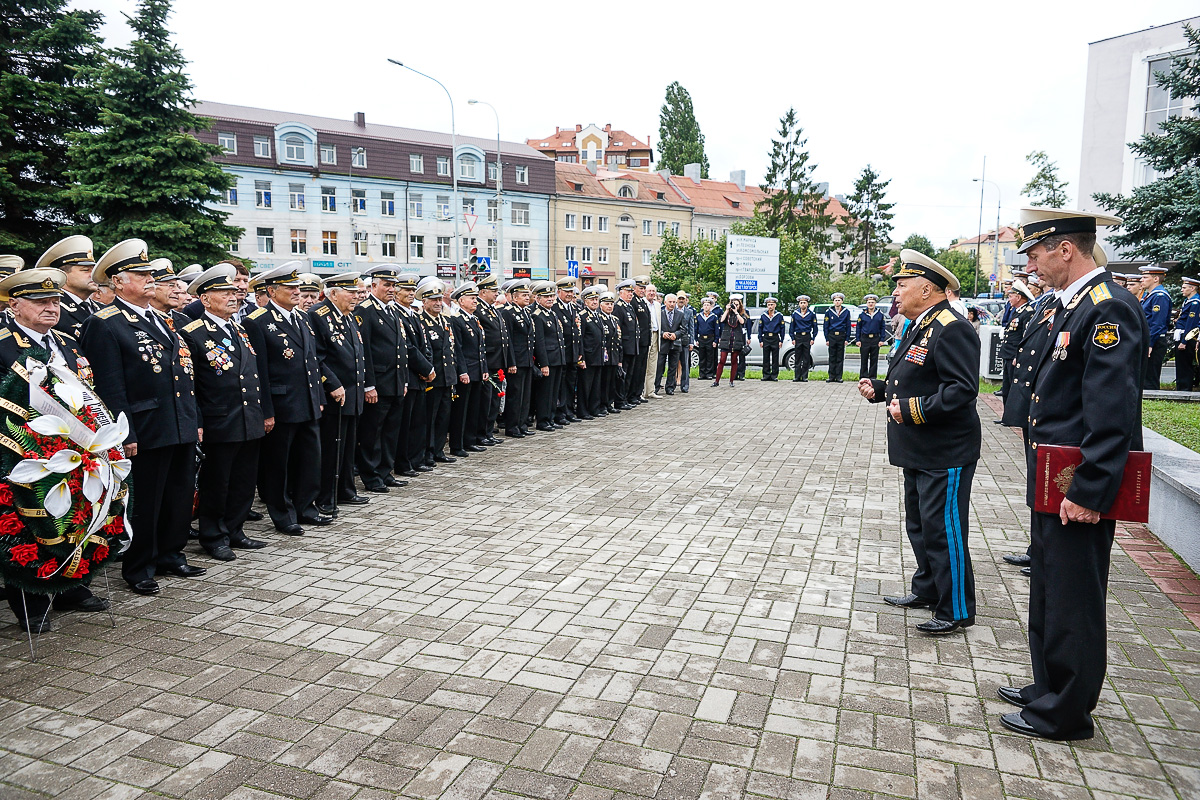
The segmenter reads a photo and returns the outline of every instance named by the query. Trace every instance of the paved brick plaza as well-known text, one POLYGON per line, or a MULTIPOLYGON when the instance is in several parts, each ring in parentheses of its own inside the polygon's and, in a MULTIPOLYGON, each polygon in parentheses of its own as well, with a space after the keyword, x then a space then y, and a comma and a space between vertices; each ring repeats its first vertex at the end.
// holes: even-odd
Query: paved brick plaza
POLYGON ((984 455, 976 478, 971 537, 979 594, 979 622, 966 635, 931 641, 910 629, 929 612, 905 612, 882 604, 881 593, 902 593, 911 562, 899 515, 899 472, 887 464, 882 411, 859 400, 854 385, 748 383, 716 390, 695 381, 691 394, 470 457, 296 539, 260 530, 273 545, 225 565, 196 557, 210 572, 199 580, 167 578, 159 598, 132 596, 113 571, 117 629, 102 614, 59 616, 31 666, 26 641, 5 608, 0 626, 0 797, 116 798, 578 798, 1003 798, 1198 798, 1200 789, 1200 632, 1123 552, 1115 550, 1110 599, 1109 681, 1098 710, 1098 738, 1072 746, 1030 741, 1001 729, 995 688, 1029 676, 1025 634, 1026 580, 998 557, 1026 546, 1022 461, 1012 433, 984 419, 984 455))

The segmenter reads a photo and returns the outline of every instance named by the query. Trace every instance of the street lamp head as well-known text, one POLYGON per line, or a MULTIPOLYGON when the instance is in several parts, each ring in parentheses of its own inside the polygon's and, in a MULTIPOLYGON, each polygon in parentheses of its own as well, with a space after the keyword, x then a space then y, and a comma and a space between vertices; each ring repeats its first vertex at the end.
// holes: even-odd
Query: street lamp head
POLYGON ((405 66, 403 63, 391 58, 386 59, 391 63, 395 64, 395 65, 403 67, 405 66))
POLYGON ((478 103, 480 101, 473 99, 469 99, 467 104, 473 105, 478 103))

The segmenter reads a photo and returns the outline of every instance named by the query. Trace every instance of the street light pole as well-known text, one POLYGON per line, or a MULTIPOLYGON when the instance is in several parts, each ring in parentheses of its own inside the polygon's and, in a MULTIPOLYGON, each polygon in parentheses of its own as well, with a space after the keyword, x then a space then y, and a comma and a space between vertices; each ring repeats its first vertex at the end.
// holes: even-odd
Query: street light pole
POLYGON ((454 230, 456 265, 456 271, 462 278, 461 239, 459 233, 459 211, 457 147, 454 107, 454 102, 446 86, 435 78, 394 59, 388 58, 389 62, 415 73, 434 82, 442 88, 450 102, 451 122, 452 155, 451 160, 452 192, 453 196, 451 210, 454 222, 454 230))
POLYGON ((497 110, 491 103, 474 99, 470 99, 467 104, 472 105, 478 104, 487 106, 492 109, 496 120, 497 132, 497 172, 496 187, 497 219, 496 230, 497 234, 496 265, 493 265, 495 269, 500 269, 499 275, 504 276, 500 263, 501 255, 504 251, 503 228, 503 221, 504 217, 502 197, 502 178, 503 170, 501 154, 501 146, 500 125, 497 110))
MULTIPOLYGON (((1000 243, 999 237, 1000 233, 1001 191, 999 186, 996 182, 983 178, 979 178, 972 181, 993 185, 997 191, 997 208, 994 250, 993 265, 993 272, 996 276, 996 280, 1000 281, 1000 273, 998 262, 1000 243)), ((983 190, 983 186, 981 186, 981 197, 983 190)))
POLYGON ((355 217, 355 200, 353 192, 353 174, 354 160, 357 153, 365 151, 363 147, 350 148, 350 154, 351 160, 349 164, 348 183, 349 181, 349 202, 348 204, 350 217, 351 239, 351 264, 356 266, 357 260, 357 242, 356 235, 357 231, 355 217))
MULTIPOLYGON (((984 190, 984 186, 981 182, 981 190, 980 209, 977 236, 976 258, 975 262, 974 295, 978 297, 978 281, 980 262, 980 247, 982 240, 982 223, 984 190)), ((983 157, 983 169, 980 178, 972 180, 984 181, 986 174, 986 156, 983 157)))

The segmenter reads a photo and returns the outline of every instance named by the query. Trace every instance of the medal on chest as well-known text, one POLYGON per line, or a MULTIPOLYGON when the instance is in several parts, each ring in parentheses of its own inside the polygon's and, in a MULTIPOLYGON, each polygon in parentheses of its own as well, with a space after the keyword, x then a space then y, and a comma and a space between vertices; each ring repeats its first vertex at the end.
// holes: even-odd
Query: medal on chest
POLYGON ((923 346, 913 346, 905 353, 904 360, 920 365, 924 364, 928 355, 928 349, 923 346))
POLYGON ((1061 331, 1058 335, 1055 348, 1052 352, 1051 357, 1057 360, 1065 360, 1067 357, 1067 351, 1070 341, 1070 331, 1061 331))

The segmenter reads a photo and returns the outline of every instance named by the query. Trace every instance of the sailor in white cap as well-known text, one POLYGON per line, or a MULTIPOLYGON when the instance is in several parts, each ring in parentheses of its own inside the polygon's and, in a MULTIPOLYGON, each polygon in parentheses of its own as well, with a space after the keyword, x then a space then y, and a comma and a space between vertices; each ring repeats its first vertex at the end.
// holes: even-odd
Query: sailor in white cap
POLYGON ((92 241, 87 236, 75 235, 64 238, 53 245, 36 261, 36 267, 60 269, 66 277, 60 307, 61 311, 57 329, 78 338, 83 322, 100 307, 90 299, 98 287, 91 274, 95 264, 92 241))
POLYGON ((1172 301, 1163 284, 1168 268, 1161 264, 1151 264, 1140 268, 1142 291, 1141 303, 1149 328, 1149 345, 1147 349, 1147 366, 1143 385, 1143 389, 1160 390, 1162 367, 1170 345, 1168 334, 1171 326, 1172 301))
POLYGON ((827 343, 829 368, 827 382, 834 383, 843 383, 843 367, 845 348, 851 334, 851 315, 849 309, 843 307, 845 296, 840 291, 830 295, 834 305, 824 311, 823 332, 827 343))
POLYGON ((479 287, 475 281, 465 281, 452 290, 451 297, 458 307, 458 313, 450 318, 459 371, 451 408, 449 431, 449 445, 452 457, 460 458, 487 450, 482 443, 487 436, 485 431, 487 411, 484 385, 490 386, 483 326, 475 313, 479 303, 479 287))
POLYGON ((860 349, 860 378, 864 377, 873 379, 877 377, 879 349, 884 339, 886 318, 877 307, 878 295, 869 292, 864 297, 867 307, 858 317, 855 334, 855 343, 860 349))
POLYGON ((429 344, 434 375, 425 392, 426 435, 424 465, 431 468, 438 463, 453 463, 457 458, 446 454, 445 449, 448 438, 452 405, 453 388, 459 379, 457 356, 448 314, 444 313, 443 297, 446 284, 437 278, 425 278, 417 285, 416 298, 423 305, 419 318, 429 344))
POLYGON ((195 478, 195 447, 202 427, 195 398, 193 354, 149 305, 154 279, 144 240, 129 239, 112 246, 97 262, 93 272, 96 281, 111 281, 116 296, 112 304, 93 314, 82 326, 80 342, 93 370, 95 389, 113 415, 125 414, 131 428, 124 447, 132 463, 131 478, 138 494, 131 511, 133 539, 122 563, 122 575, 134 592, 151 596, 160 590, 155 575, 169 574, 184 577, 202 576, 206 570, 188 564, 183 552, 189 530, 195 478))
POLYGON ((802 293, 796 298, 797 308, 792 312, 789 334, 794 346, 794 382, 808 382, 809 371, 813 365, 811 354, 811 347, 817 334, 818 320, 816 313, 809 308, 810 296, 802 293))
POLYGON ((766 299, 766 312, 758 319, 758 336, 763 354, 763 362, 761 380, 766 381, 777 381, 779 369, 779 355, 785 331, 785 323, 783 315, 777 311, 778 299, 772 296, 766 299))

